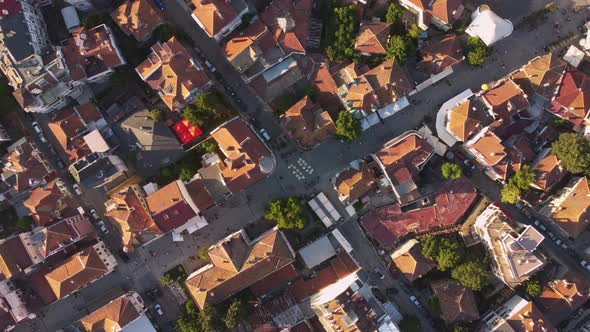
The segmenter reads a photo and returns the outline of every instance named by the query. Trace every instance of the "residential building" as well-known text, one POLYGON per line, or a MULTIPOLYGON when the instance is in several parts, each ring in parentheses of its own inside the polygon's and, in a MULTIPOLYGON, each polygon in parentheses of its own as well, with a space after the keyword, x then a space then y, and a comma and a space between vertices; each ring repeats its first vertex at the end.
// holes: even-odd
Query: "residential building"
POLYGON ((488 111, 494 119, 505 118, 510 117, 519 112, 526 109, 529 105, 528 101, 528 97, 520 87, 512 80, 508 79, 500 82, 488 90, 484 91, 481 96, 488 108, 488 111))
POLYGON ((62 42, 63 51, 70 78, 78 84, 103 81, 107 79, 109 75, 113 73, 115 68, 126 63, 116 43, 114 36, 106 24, 102 24, 88 30, 82 27, 77 29, 72 32, 72 37, 62 42))
POLYGON ((151 52, 146 60, 136 67, 135 70, 139 75, 152 89, 157 90, 160 97, 170 110, 176 111, 180 111, 198 95, 202 93, 212 85, 201 64, 191 56, 192 53, 187 50, 174 36, 171 39, 163 43, 158 42, 151 47, 151 52))
POLYGON ((195 202, 184 182, 180 180, 176 180, 156 191, 147 195, 145 202, 147 205, 147 209, 156 225, 162 233, 173 231, 173 234, 179 234, 185 230, 190 234, 208 225, 208 223, 202 215, 199 208, 195 202))
POLYGON ((36 315, 31 309, 28 302, 29 299, 22 290, 15 285, 11 280, 3 279, 0 282, 0 307, 0 331, 11 331, 17 324, 26 320, 33 319, 37 317, 36 315))
POLYGON ((553 332, 557 331, 554 327, 541 311, 534 305, 532 301, 528 301, 515 294, 514 296, 498 307, 483 315, 481 325, 479 331, 486 332, 500 332, 504 331, 525 332, 553 332))
POLYGON ((505 183, 511 175, 518 171, 523 164, 531 163, 536 155, 530 144, 529 138, 522 134, 526 127, 533 123, 533 119, 523 116, 518 115, 515 119, 501 119, 484 128, 464 143, 464 150, 476 159, 480 165, 484 167, 486 173, 491 179, 505 183))
POLYGON ((76 292, 113 271, 117 263, 116 259, 108 250, 103 242, 99 242, 93 246, 75 254, 66 260, 61 264, 43 274, 46 284, 53 296, 53 301, 61 300, 76 292))
POLYGON ((278 46, 276 41, 269 30, 260 19, 257 19, 247 27, 225 43, 224 48, 225 55, 227 59, 234 67, 238 72, 243 73, 257 64, 264 68, 281 59, 284 54, 278 46))
POLYGON ((218 145, 225 158, 222 160, 216 159, 215 165, 219 170, 225 185, 232 193, 236 193, 253 185, 257 182, 263 179, 273 172, 275 167, 275 159, 271 152, 252 128, 243 120, 239 117, 235 117, 211 131, 211 135, 218 145))
POLYGON ((575 130, 580 130, 582 126, 590 125, 590 77, 583 72, 578 70, 573 67, 568 67, 560 82, 557 92, 551 100, 548 110, 555 115, 572 123, 575 130))
POLYGON ((281 117, 281 123, 287 130, 292 138, 294 138, 301 147, 305 149, 312 149, 324 140, 334 135, 336 131, 336 126, 329 113, 323 110, 319 105, 311 100, 307 95, 286 111, 281 117))
POLYGON ((355 50, 364 55, 385 54, 387 45, 389 38, 390 28, 391 24, 390 23, 375 21, 369 21, 365 22, 361 22, 359 31, 356 37, 355 46, 355 50))
POLYGON ((69 166, 69 170, 76 182, 80 183, 85 188, 96 188, 103 187, 107 188, 116 185, 118 181, 122 180, 128 177, 128 171, 127 167, 121 158, 116 155, 99 152, 94 152, 85 156, 69 166))
POLYGON ((385 206, 373 210, 361 217, 361 224, 370 237, 376 241, 382 248, 392 248, 408 234, 419 234, 451 227, 458 223, 469 210, 478 197, 476 189, 465 177, 449 181, 442 185, 439 191, 431 197, 423 197, 420 206, 411 210, 403 209, 399 203, 385 206))
POLYGON ((12 140, 9 135, 5 128, 1 123, 0 126, 0 142, 7 142, 12 140))
POLYGON ((566 62, 561 59, 557 54, 552 53, 548 53, 542 56, 538 56, 531 60, 524 66, 515 72, 511 74, 512 80, 519 85, 526 94, 530 96, 536 94, 547 100, 552 100, 557 93, 563 76, 566 70, 566 62))
POLYGON ((477 320, 480 318, 474 293, 470 288, 462 285, 456 281, 446 279, 448 280, 440 280, 431 283, 432 290, 439 304, 443 320, 448 324, 460 322, 469 322, 477 320))
POLYGON ((103 2, 103 4, 103 5, 99 7, 106 7, 107 5, 108 4, 104 4, 104 2, 99 0, 66 0, 66 4, 67 3, 73 6, 78 10, 85 12, 89 12, 95 9, 95 2, 99 2, 97 3, 103 2))
POLYGON ((462 14, 464 10, 463 0, 400 0, 400 4, 411 12, 417 15, 418 26, 422 29, 427 30, 430 24, 432 24, 446 31, 450 29, 452 25, 462 14))
POLYGON ((278 98, 287 94, 294 94, 297 90, 293 87, 298 83, 308 82, 302 70, 301 63, 297 62, 296 57, 289 57, 282 61, 273 65, 254 78, 245 80, 264 100, 271 104, 278 98))
POLYGON ((96 106, 91 103, 87 103, 79 106, 71 106, 58 112, 54 118, 48 123, 48 127, 55 137, 68 157, 70 162, 75 162, 92 152, 84 138, 90 131, 101 129, 108 125, 102 115, 96 106))
POLYGON ((12 188, 8 194, 10 196, 15 197, 39 186, 46 184, 50 178, 53 171, 48 164, 37 148, 33 143, 28 141, 25 136, 6 148, 8 153, 2 158, 3 166, 2 180, 12 188))
POLYGON ((202 309, 206 303, 216 304, 222 301, 234 294, 249 287, 256 282, 270 277, 285 268, 289 269, 295 258, 295 254, 284 234, 275 227, 254 239, 250 239, 243 229, 228 236, 208 249, 209 264, 192 273, 187 279, 186 284, 196 304, 202 309))
POLYGON ((318 91, 315 97, 315 101, 320 105, 323 110, 328 112, 334 119, 338 115, 342 108, 340 100, 336 92, 338 88, 336 83, 330 72, 327 63, 321 63, 309 78, 309 84, 318 91))
POLYGON ((147 308, 140 295, 133 291, 122 295, 84 317, 74 324, 79 332, 93 332, 98 331, 121 332, 131 332, 135 331, 150 332, 156 332, 155 328, 146 314, 147 308))
POLYGON ((469 98, 460 102, 446 113, 446 129, 458 142, 467 142, 473 135, 481 130, 486 118, 484 113, 486 111, 482 102, 476 98, 469 98))
POLYGON ((418 187, 415 182, 415 178, 430 159, 434 153, 433 147, 425 141, 418 132, 413 131, 409 131, 386 143, 383 148, 375 153, 373 157, 384 173, 386 178, 390 184, 397 199, 400 204, 406 204, 418 199, 420 195, 418 187))
POLYGON ((208 36, 214 39, 218 42, 235 30, 242 22, 242 17, 248 13, 248 8, 246 3, 242 0, 192 0, 189 5, 192 12, 192 16, 196 23, 206 32, 208 36))
POLYGON ((533 227, 529 225, 520 231, 513 225, 511 221, 502 211, 498 206, 491 204, 477 217, 474 226, 475 232, 486 248, 491 258, 491 264, 493 273, 508 286, 514 288, 527 280, 545 265, 546 259, 536 249, 540 243, 544 240, 544 236, 533 227))
POLYGON ((432 77, 437 77, 432 81, 437 81, 445 77, 453 72, 452 67, 464 60, 463 51, 459 38, 454 35, 448 35, 441 40, 428 45, 420 50, 420 52, 422 59, 417 65, 418 69, 432 77))
POLYGON ((0 28, 3 32, 2 37, 2 43, 13 59, 17 61, 20 61, 32 54, 42 55, 46 49, 50 44, 44 19, 40 9, 34 1, 24 0, 8 0, 2 4, 2 22, 0 22, 0 28), (25 41, 21 38, 25 37, 29 39, 25 41))
POLYGON ((149 0, 126 0, 110 14, 113 20, 121 29, 126 35, 134 37, 137 41, 142 42, 147 41, 156 28, 161 25, 163 21, 158 14, 149 0))
POLYGON ((109 217, 113 220, 116 227, 121 235, 123 248, 124 252, 129 252, 133 251, 135 246, 143 244, 155 238, 161 234, 160 228, 157 226, 149 212, 146 199, 146 195, 143 189, 138 184, 134 184, 115 189, 111 195, 109 200, 105 202, 106 211, 104 215, 109 217))
POLYGON ((410 239, 395 249, 395 250, 390 256, 398 270, 408 281, 413 282, 427 274, 430 271, 436 267, 436 263, 431 259, 424 257, 422 253, 422 245, 418 240, 410 239))
POLYGON ((557 196, 543 207, 540 212, 552 221, 562 233, 575 240, 587 228, 590 223, 590 190, 587 177, 579 177, 573 179, 557 196))
POLYGON ((359 200, 363 200, 368 194, 377 189, 378 186, 376 173, 374 168, 364 161, 356 161, 351 164, 351 166, 337 174, 334 179, 334 185, 335 189, 338 193, 340 201, 344 202, 348 204, 352 204, 359 200))
POLYGON ((541 151, 531 166, 532 170, 535 175, 535 181, 531 185, 532 187, 546 192, 553 188, 558 183, 564 178, 567 172, 556 156, 552 153, 550 147, 541 151))
POLYGON ((31 195, 22 203, 30 212, 30 214, 38 226, 44 226, 62 218, 62 213, 68 206, 68 201, 65 195, 70 195, 61 191, 66 189, 59 186, 55 180, 43 187, 38 187, 32 190, 31 195))
POLYGON ((350 64, 339 71, 335 76, 336 82, 341 82, 337 92, 344 106, 347 110, 357 114, 357 117, 363 117, 389 105, 401 99, 413 91, 415 87, 413 82, 403 67, 393 58, 384 61, 383 63, 373 69, 367 70, 354 63, 350 64))
POLYGON ((548 318, 551 323, 556 326, 565 320, 570 319, 570 316, 585 304, 586 304, 590 297, 590 286, 587 280, 581 275, 573 271, 566 273, 563 277, 555 279, 547 283, 537 301, 540 307, 548 318))
POLYGON ((47 258, 57 254, 67 252, 74 248, 82 242, 86 240, 90 242, 96 238, 96 234, 94 228, 89 220, 78 215, 62 220, 46 227, 39 227, 31 231, 18 234, 0 242, 0 275, 4 278, 9 279, 14 276, 20 274, 29 274, 39 267, 47 258))

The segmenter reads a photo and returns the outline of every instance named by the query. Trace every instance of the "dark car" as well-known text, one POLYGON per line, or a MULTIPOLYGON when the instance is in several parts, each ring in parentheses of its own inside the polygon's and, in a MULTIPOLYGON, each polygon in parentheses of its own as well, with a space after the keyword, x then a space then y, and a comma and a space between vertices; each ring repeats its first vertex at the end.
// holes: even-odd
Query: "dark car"
POLYGON ((164 11, 166 8, 165 4, 160 0, 153 0, 154 2, 160 10, 164 11))
POLYGON ((125 262, 128 262, 130 259, 128 255, 124 251, 120 249, 117 253, 120 258, 125 262))

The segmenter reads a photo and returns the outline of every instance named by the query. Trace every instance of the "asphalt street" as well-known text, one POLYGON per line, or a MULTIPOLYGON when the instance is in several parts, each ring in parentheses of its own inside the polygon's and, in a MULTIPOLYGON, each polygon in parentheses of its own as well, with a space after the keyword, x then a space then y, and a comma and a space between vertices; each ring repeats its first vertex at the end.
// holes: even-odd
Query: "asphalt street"
MULTIPOLYGON (((290 195, 310 194, 326 187, 330 178, 352 161, 378 150, 385 142, 409 129, 419 127, 427 117, 433 118, 440 105, 444 102, 467 88, 477 90, 481 84, 499 79, 511 71, 523 65, 535 56, 544 53, 543 47, 559 38, 552 22, 561 20, 560 34, 565 35, 582 24, 588 13, 573 14, 568 7, 573 1, 557 1, 559 9, 542 25, 532 30, 518 29, 509 37, 494 46, 492 57, 484 66, 475 69, 463 64, 457 67, 452 76, 411 97, 411 106, 366 131, 359 140, 350 144, 344 144, 337 140, 328 140, 314 150, 305 152, 292 151, 290 146, 284 151, 274 151, 277 158, 277 169, 273 175, 251 188, 230 198, 227 202, 206 212, 206 217, 211 221, 206 233, 198 233, 178 247, 171 246, 169 237, 164 237, 137 251, 128 262, 119 261, 118 270, 81 291, 79 296, 69 298, 48 306, 42 318, 17 327, 16 331, 32 331, 33 324, 37 330, 52 331, 64 326, 84 315, 89 302, 116 287, 123 289, 130 287, 140 292, 156 287, 160 276, 168 267, 184 260, 199 246, 211 244, 226 234, 259 219, 268 199, 290 195), (301 157, 313 167, 315 176, 308 181, 298 181, 287 167, 301 157), (152 259, 147 250, 153 246, 162 255, 152 259)), ((167 5, 164 14, 169 21, 181 27, 208 61, 216 68, 217 85, 229 88, 228 97, 235 91, 234 101, 240 105, 240 111, 252 118, 273 137, 281 136, 283 132, 272 112, 242 80, 239 74, 225 59, 219 46, 197 26, 184 5, 174 0, 162 0, 167 5)), ((372 271, 376 268, 385 269, 380 258, 361 231, 355 219, 338 226, 354 247, 353 254, 367 272, 372 283, 384 289, 398 285, 387 272, 385 280, 375 280, 372 271)), ((165 331, 172 329, 166 322, 174 319, 179 311, 169 293, 165 292, 162 305, 166 309, 165 317, 158 319, 165 331)), ((521 1, 522 12, 511 12, 509 18, 516 20, 534 10, 542 8, 548 1, 521 1)), ((409 295, 405 291, 394 298, 403 313, 412 313, 417 311, 409 300, 409 295)), ((559 253, 551 241, 545 241, 543 248, 553 255, 559 253)), ((494 0, 492 5, 509 7, 510 1, 494 0)), ((432 329, 426 318, 419 315, 427 329, 432 329)), ((520 216, 520 212, 508 206, 515 216, 520 216)), ((111 231, 111 241, 115 247, 116 237, 111 231)), ((97 197, 90 200, 95 204, 101 203, 97 197)), ((578 265, 569 260, 568 265, 578 265)))

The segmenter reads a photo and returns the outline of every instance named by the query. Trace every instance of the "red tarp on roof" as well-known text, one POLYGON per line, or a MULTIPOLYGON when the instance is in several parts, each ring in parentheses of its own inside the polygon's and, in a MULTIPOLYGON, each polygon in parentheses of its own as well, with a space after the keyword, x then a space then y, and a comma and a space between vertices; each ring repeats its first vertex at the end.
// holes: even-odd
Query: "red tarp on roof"
POLYGON ((189 143, 198 137, 202 135, 202 131, 199 127, 191 125, 187 119, 183 119, 172 126, 173 130, 179 138, 184 145, 189 143))

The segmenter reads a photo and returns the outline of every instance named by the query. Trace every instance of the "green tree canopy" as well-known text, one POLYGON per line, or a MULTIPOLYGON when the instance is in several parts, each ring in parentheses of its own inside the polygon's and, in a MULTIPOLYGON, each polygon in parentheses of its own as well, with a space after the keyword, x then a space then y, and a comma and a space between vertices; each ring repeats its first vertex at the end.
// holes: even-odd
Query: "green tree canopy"
POLYGON ((159 122, 160 121, 164 121, 165 119, 165 113, 163 110, 157 109, 151 109, 153 110, 149 110, 150 118, 151 116, 152 120, 159 122))
POLYGON ((31 225, 33 224, 33 219, 29 216, 25 216, 20 218, 16 221, 16 227, 22 231, 27 231, 31 229, 31 225))
POLYGON ((487 264, 484 260, 478 259, 464 263, 460 265, 452 271, 451 276, 463 285, 477 291, 481 290, 484 285, 488 282, 489 273, 487 264))
POLYGON ((410 29, 408 31, 408 37, 415 40, 419 39, 420 35, 422 34, 423 30, 420 29, 416 24, 412 24, 410 27, 410 29))
POLYGON ((401 332, 420 332, 421 330, 421 324, 418 318, 412 315, 405 315, 399 324, 399 328, 401 332))
POLYGON ((209 128, 213 128, 219 124, 219 122, 226 118, 229 113, 228 109, 223 102, 220 96, 215 93, 207 92, 197 96, 192 104, 186 107, 183 111, 183 115, 192 125, 204 128, 204 131, 209 128))
POLYGON ((179 175, 179 179, 183 181, 188 181, 192 178, 195 173, 191 168, 186 167, 182 167, 180 170, 179 175))
POLYGON ((456 164, 448 162, 446 162, 442 165, 441 170, 442 176, 446 179, 457 179, 461 177, 462 175, 462 170, 460 166, 456 164))
POLYGON ((526 282, 525 283, 525 289, 527 294, 531 297, 535 298, 540 296, 542 292, 542 290, 540 282, 536 279, 531 279, 526 282))
POLYGON ((395 35, 390 38, 387 45, 386 50, 386 58, 391 59, 389 58, 394 58, 398 63, 402 65, 406 63, 408 56, 410 52, 407 40, 403 36, 395 35))
POLYGON ((505 185, 501 190, 501 198, 502 202, 508 203, 511 204, 515 204, 520 198, 520 193, 521 193, 520 189, 509 183, 510 184, 505 185))
POLYGON ((198 256, 199 258, 204 260, 208 259, 208 248, 205 246, 200 246, 198 252, 198 256))
POLYGON ((357 12, 353 4, 341 7, 335 7, 333 15, 335 16, 336 24, 336 30, 334 36, 334 43, 325 51, 330 61, 335 62, 341 62, 346 59, 350 59, 354 54, 354 45, 358 28, 357 12))
POLYGON ((212 153, 216 151, 218 147, 218 145, 216 141, 214 139, 210 138, 202 142, 200 145, 201 150, 207 153, 212 153))
POLYGON ((336 121, 336 135, 342 139, 348 142, 352 141, 360 136, 362 131, 360 121, 353 116, 350 112, 344 110, 340 112, 336 121))
POLYGON ((535 180, 535 173, 531 170, 530 165, 523 165, 513 176, 509 181, 517 188, 521 190, 529 190, 530 186, 535 180))
POLYGON ((467 61, 469 65, 476 66, 480 66, 486 62, 488 57, 490 53, 489 49, 485 43, 478 37, 473 36, 468 38, 466 50, 467 56, 467 61))
POLYGON ((402 17, 403 13, 403 9, 401 5, 396 1, 392 1, 389 6, 386 15, 386 22, 392 24, 393 28, 398 31, 403 26, 402 17))
POLYGON ((162 277, 160 279, 160 283, 165 286, 168 286, 175 282, 174 281, 168 273, 164 273, 162 277))
POLYGON ((589 142, 581 136, 575 133, 562 133, 556 141, 552 145, 553 152, 561 162, 564 167, 571 173, 583 173, 590 176, 590 142, 589 142))
POLYGON ((461 261, 464 255, 464 248, 460 242, 456 240, 452 239, 445 238, 441 238, 439 243, 439 247, 438 252, 436 256, 437 268, 441 271, 445 271, 458 265, 461 261))
POLYGON ((227 310, 226 314, 223 320, 227 329, 231 329, 237 326, 243 319, 247 318, 248 312, 247 308, 241 300, 235 299, 230 305, 227 310))
POLYGON ((439 243, 439 238, 434 236, 429 236, 422 238, 420 241, 422 245, 422 252, 423 256, 434 260, 438 253, 439 243))
POLYGON ((200 322, 199 315, 196 305, 192 300, 188 300, 190 301, 185 302, 183 309, 180 314, 176 322, 176 329, 180 332, 205 332, 200 322))
POLYGON ((264 215, 265 219, 275 221, 280 229, 304 229, 306 222, 302 207, 295 196, 287 199, 277 199, 270 202, 267 206, 264 215))
POLYGON ((203 331, 212 331, 221 329, 223 325, 221 316, 217 308, 210 304, 206 303, 203 309, 199 313, 199 320, 202 327, 203 331))

